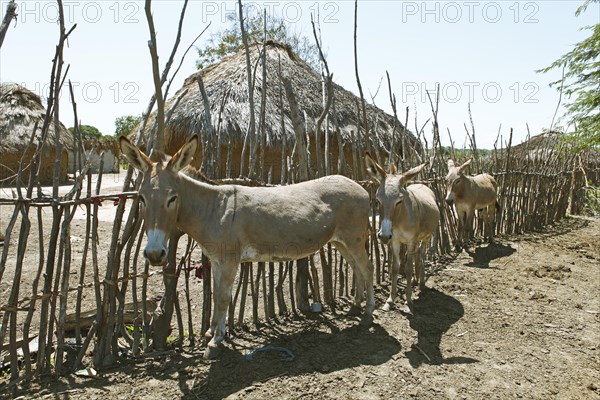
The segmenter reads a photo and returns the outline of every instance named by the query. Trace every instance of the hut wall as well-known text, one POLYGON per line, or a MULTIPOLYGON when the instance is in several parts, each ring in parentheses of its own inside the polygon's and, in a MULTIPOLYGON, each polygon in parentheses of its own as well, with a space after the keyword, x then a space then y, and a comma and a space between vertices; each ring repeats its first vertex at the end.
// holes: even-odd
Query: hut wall
MULTIPOLYGON (((352 147, 349 143, 345 143, 343 148, 344 152, 344 163, 342 171, 338 170, 339 148, 339 143, 335 137, 330 137, 330 156, 331 174, 342 174, 357 180, 363 178, 362 165, 357 166, 358 176, 354 177, 354 158, 352 152, 352 147)), ((267 182, 269 171, 271 170, 273 184, 279 184, 281 180, 282 158, 280 146, 272 146, 265 149, 264 171, 262 173, 261 180, 267 182)), ((232 143, 231 178, 238 178, 239 176, 243 143, 239 142, 232 143)), ((220 150, 221 154, 221 161, 218 175, 211 178, 220 179, 226 178, 227 165, 228 145, 222 145, 220 150)), ((313 139, 310 144, 309 150, 310 168, 310 173, 312 177, 316 177, 317 166, 316 163, 316 147, 313 139)), ((180 147, 183 143, 172 143, 167 144, 166 152, 173 155, 180 147)), ((203 149, 199 148, 192 163, 195 168, 200 167, 202 150, 203 149)), ((293 144, 287 147, 285 156, 290 157, 293 149, 293 144)), ((324 170, 324 139, 322 139, 321 148, 323 167, 324 170)), ((247 150, 245 164, 247 172, 248 168, 249 151, 247 150)), ((292 166, 296 167, 298 163, 297 155, 295 155, 292 166)), ((259 167, 260 152, 257 156, 256 167, 259 167)), ((357 160, 363 158, 365 154, 357 154, 357 160)), ((288 176, 286 182, 292 182, 288 176)))
MULTIPOLYGON (((36 149, 30 148, 25 153, 25 157, 23 157, 24 152, 20 151, 4 152, 0 155, 0 185, 5 187, 14 185, 16 180, 16 176, 21 158, 25 161, 23 166, 24 170, 23 177, 24 182, 28 182, 29 170, 28 166, 32 159, 36 149)), ((56 153, 54 148, 50 148, 43 151, 41 159, 42 166, 40 170, 39 178, 42 185, 52 185, 54 165, 56 153)), ((67 176, 69 159, 69 155, 67 151, 63 149, 62 153, 59 180, 61 184, 67 182, 67 176)))

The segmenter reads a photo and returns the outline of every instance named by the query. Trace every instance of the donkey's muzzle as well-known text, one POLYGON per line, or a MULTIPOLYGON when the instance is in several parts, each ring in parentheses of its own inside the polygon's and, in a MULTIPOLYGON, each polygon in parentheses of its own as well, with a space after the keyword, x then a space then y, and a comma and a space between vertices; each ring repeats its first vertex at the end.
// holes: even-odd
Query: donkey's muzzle
POLYGON ((390 234, 384 234, 380 232, 378 234, 378 239, 384 244, 388 244, 390 241, 392 237, 392 235, 390 234))
POLYGON ((164 266, 167 262, 167 253, 166 249, 162 248, 163 249, 159 249, 153 250, 145 249, 143 253, 145 258, 148 260, 151 265, 156 266, 164 266))

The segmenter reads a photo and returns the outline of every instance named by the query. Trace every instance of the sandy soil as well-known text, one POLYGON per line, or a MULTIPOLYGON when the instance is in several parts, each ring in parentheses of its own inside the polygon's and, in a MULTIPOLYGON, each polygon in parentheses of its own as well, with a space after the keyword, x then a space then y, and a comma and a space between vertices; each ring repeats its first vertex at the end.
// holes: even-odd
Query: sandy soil
MULTIPOLYGON (((97 377, 42 377, 27 388, 9 392, 5 381, 0 384, 0 398, 129 399, 181 398, 196 399, 242 398, 247 399, 293 398, 310 399, 468 398, 479 399, 531 398, 600 399, 600 218, 569 218, 560 224, 537 233, 500 238, 493 245, 481 244, 468 253, 464 251, 448 264, 431 267, 426 289, 415 301, 415 316, 408 317, 396 309, 388 313, 378 310, 372 328, 359 327, 357 318, 345 316, 350 303, 340 299, 336 313, 330 310, 306 317, 289 317, 278 322, 237 331, 228 341, 217 360, 203 360, 201 346, 176 350, 156 359, 126 360, 116 367, 98 372, 97 377), (269 344, 287 349, 295 355, 292 361, 283 360, 280 351, 266 351, 255 354, 253 362, 245 360, 248 352, 269 344)), ((382 305, 389 291, 387 285, 377 289, 378 306, 382 305)), ((8 285, 4 281, 0 287, 4 299, 8 285)))

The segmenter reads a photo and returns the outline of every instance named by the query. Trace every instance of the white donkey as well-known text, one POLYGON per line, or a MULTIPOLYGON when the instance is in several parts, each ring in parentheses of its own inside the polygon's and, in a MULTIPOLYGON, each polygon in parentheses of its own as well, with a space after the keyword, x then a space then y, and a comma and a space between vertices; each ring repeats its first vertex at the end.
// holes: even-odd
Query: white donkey
POLYGON ((500 208, 497 199, 497 184, 494 178, 490 175, 485 173, 474 176, 469 176, 464 174, 465 168, 471 164, 472 158, 459 166, 455 166, 454 160, 449 159, 447 163, 449 172, 446 178, 447 192, 445 200, 449 206, 455 205, 458 221, 458 226, 457 249, 461 249, 473 236, 473 222, 475 210, 479 210, 479 214, 485 223, 485 235, 491 242, 495 229, 495 222, 496 210, 500 208))
POLYGON ((160 162, 154 162, 125 138, 120 138, 121 151, 132 165, 144 173, 139 193, 148 238, 144 253, 151 265, 160 266, 166 263, 169 236, 176 230, 186 233, 198 242, 212 263, 214 314, 207 336, 212 337, 205 354, 205 358, 215 358, 220 343, 226 333, 226 317, 236 272, 241 262, 258 262, 294 260, 311 255, 328 242, 332 242, 354 269, 357 279, 357 288, 353 313, 363 300, 365 282, 367 295, 366 311, 361 322, 370 325, 375 305, 372 268, 365 248, 369 223, 369 194, 360 185, 343 176, 332 176, 288 186, 274 187, 248 187, 233 185, 216 186, 192 179, 179 171, 191 162, 198 146, 198 137, 194 136, 171 158, 164 156, 160 162))
POLYGON ((367 153, 366 158, 367 172, 380 183, 377 193, 377 199, 383 209, 381 228, 377 235, 384 244, 389 244, 393 262, 391 278, 391 290, 390 295, 384 306, 384 310, 389 311, 392 307, 397 294, 397 277, 400 267, 399 256, 402 243, 407 245, 407 258, 404 269, 407 282, 405 292, 407 305, 409 314, 413 312, 412 290, 413 263, 415 270, 415 278, 422 290, 425 286, 425 276, 423 258, 426 246, 439 223, 440 214, 433 191, 423 184, 414 184, 407 186, 407 183, 423 170, 428 162, 401 174, 397 174, 393 166, 391 174, 387 174, 381 166, 367 153))

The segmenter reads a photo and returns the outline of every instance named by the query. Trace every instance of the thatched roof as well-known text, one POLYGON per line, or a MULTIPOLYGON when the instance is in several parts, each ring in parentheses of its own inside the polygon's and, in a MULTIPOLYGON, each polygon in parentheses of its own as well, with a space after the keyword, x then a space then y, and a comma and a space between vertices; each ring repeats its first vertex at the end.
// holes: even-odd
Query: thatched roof
MULTIPOLYGON (((2 83, 0 86, 0 154, 4 152, 12 152, 24 150, 27 146, 31 137, 34 127, 37 121, 36 139, 40 138, 41 132, 46 110, 42 104, 39 96, 25 88, 19 85, 12 83, 2 83)), ((61 143, 65 148, 70 149, 73 147, 73 140, 69 131, 60 123, 60 135, 59 139, 61 143)), ((54 127, 51 122, 49 129, 49 135, 46 142, 47 146, 53 147, 55 142, 54 127)))
MULTIPOLYGON (((278 146, 284 133, 289 143, 295 142, 289 106, 283 91, 284 123, 284 132, 282 134, 280 112, 280 93, 283 89, 279 75, 279 60, 282 74, 290 79, 301 113, 306 113, 309 133, 313 133, 317 119, 323 110, 322 101, 322 84, 320 75, 297 56, 289 46, 267 41, 266 146, 278 146)), ((216 131, 218 126, 219 110, 223 107, 220 131, 224 145, 231 138, 233 143, 242 141, 250 121, 248 98, 245 52, 243 50, 206 68, 202 72, 203 79, 211 109, 212 123, 216 131)), ((195 73, 186 79, 183 87, 165 103, 165 115, 172 114, 166 123, 166 141, 180 143, 191 134, 201 132, 204 128, 204 108, 195 73)), ((357 133, 359 117, 359 98, 339 85, 334 84, 335 114, 330 109, 331 120, 339 126, 344 142, 349 141, 352 136, 351 132, 357 133)), ((372 105, 366 105, 372 141, 379 148, 384 147, 389 150, 390 140, 394 124, 394 118, 372 105)), ((251 47, 251 62, 256 72, 255 94, 256 122, 258 126, 263 81, 259 59, 263 44, 256 44, 251 47)), ((156 113, 152 113, 149 119, 146 132, 153 127, 156 113)), ((396 122, 396 138, 400 135, 402 124, 396 122)), ((410 133, 410 142, 415 143, 415 137, 410 133)))

